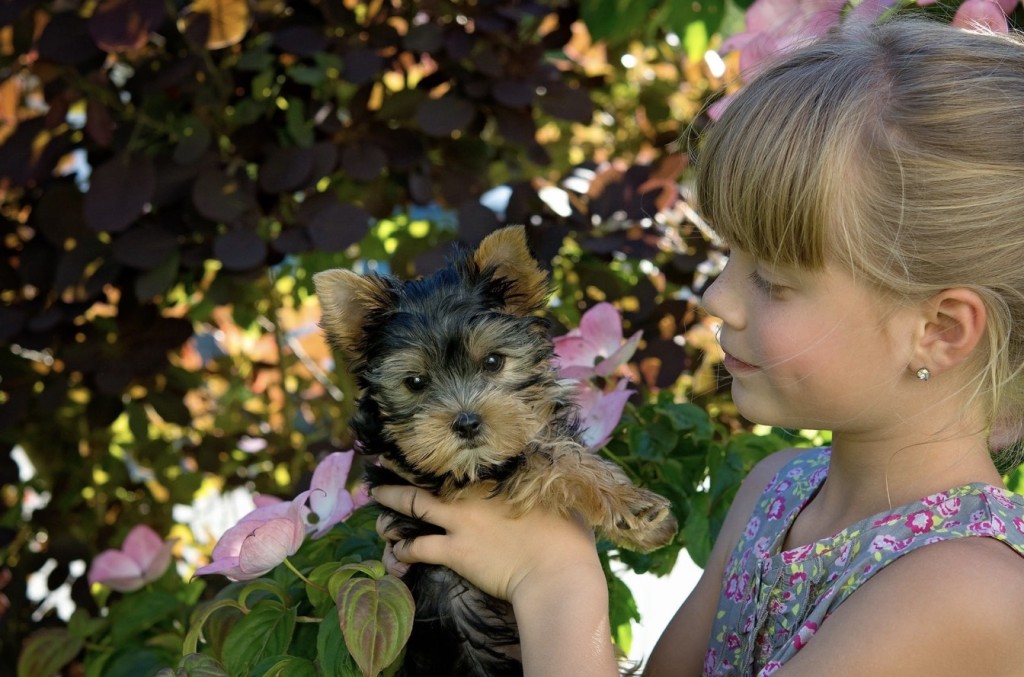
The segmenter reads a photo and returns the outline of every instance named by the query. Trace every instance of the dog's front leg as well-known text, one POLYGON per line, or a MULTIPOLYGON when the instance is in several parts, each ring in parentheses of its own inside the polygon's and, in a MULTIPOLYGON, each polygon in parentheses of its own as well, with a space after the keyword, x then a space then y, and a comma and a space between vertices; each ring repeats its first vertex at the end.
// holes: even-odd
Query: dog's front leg
POLYGON ((670 509, 670 502, 656 493, 634 485, 619 466, 581 448, 550 455, 539 455, 531 458, 526 469, 509 489, 508 497, 515 511, 524 511, 538 505, 566 514, 577 513, 589 524, 616 544, 641 552, 652 550, 670 543, 677 530, 677 522, 670 509))

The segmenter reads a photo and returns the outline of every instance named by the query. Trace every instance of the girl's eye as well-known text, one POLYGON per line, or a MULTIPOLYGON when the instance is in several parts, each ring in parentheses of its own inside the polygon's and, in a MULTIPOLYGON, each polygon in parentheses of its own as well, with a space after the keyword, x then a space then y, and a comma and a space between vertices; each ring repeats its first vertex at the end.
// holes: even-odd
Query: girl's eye
POLYGON ((504 364, 505 360, 504 356, 494 353, 493 353, 486 356, 483 361, 482 366, 483 370, 492 373, 500 371, 504 364))
POLYGON ((748 278, 754 286, 756 288, 766 294, 771 295, 776 287, 771 282, 767 280, 756 270, 755 270, 749 274, 748 278))
POLYGON ((421 375, 414 375, 405 378, 404 383, 407 389, 413 392, 420 392, 424 390, 429 383, 429 378, 421 375))

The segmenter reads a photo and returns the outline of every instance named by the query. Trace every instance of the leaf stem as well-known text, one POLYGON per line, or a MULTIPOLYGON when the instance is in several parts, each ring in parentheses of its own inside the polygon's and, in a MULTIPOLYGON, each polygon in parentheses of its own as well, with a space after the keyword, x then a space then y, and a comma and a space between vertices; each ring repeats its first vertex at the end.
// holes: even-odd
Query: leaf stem
POLYGON ((297 569, 287 557, 282 561, 298 578, 308 585, 324 593, 329 592, 326 588, 310 580, 297 569))

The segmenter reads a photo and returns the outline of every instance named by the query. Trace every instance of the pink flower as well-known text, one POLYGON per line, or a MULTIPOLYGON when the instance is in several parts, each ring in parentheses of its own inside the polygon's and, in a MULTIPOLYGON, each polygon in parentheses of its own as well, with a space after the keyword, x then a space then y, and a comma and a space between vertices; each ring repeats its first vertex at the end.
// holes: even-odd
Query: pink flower
POLYGON ((933 524, 933 512, 926 510, 923 510, 914 512, 907 516, 905 522, 906 526, 910 528, 912 532, 916 534, 925 533, 931 531, 933 524))
POLYGON ((821 36, 840 21, 841 12, 847 0, 756 0, 746 12, 746 31, 731 36, 724 41, 721 48, 722 53, 740 50, 740 68, 745 77, 751 77, 766 60, 779 53, 821 36))
POLYGON ((898 539, 888 535, 879 535, 875 537, 870 545, 871 552, 900 552, 906 549, 911 543, 914 538, 898 539))
POLYGON ((222 574, 233 580, 247 580, 259 577, 283 562, 285 558, 295 553, 304 541, 306 525, 302 517, 302 511, 310 492, 306 490, 291 501, 274 503, 253 510, 222 535, 212 552, 212 562, 196 571, 196 575, 222 574))
POLYGON ((877 527, 886 526, 894 523, 900 520, 900 515, 894 514, 889 514, 873 522, 873 527, 877 527))
POLYGON ((87 577, 89 584, 101 583, 118 592, 131 592, 159 578, 167 568, 171 561, 171 551, 177 539, 163 540, 149 526, 139 524, 130 531, 125 539, 121 550, 109 549, 99 554, 91 563, 87 577))
POLYGON ((782 553, 782 558, 785 563, 790 564, 806 559, 810 555, 812 554, 816 546, 814 542, 789 550, 782 553))
POLYGON ((785 501, 781 496, 777 496, 772 501, 767 511, 767 518, 770 520, 776 520, 781 518, 785 509, 785 501))
POLYGON ((937 511, 942 517, 947 518, 954 516, 959 513, 961 506, 961 500, 957 497, 951 497, 935 506, 937 511))
POLYGON ((794 646, 798 651, 802 649, 816 632, 818 628, 818 624, 812 621, 808 621, 799 629, 793 639, 794 646))
POLYGON ((582 440, 588 449, 595 450, 601 448, 608 440, 621 418, 626 402, 634 391, 627 389, 629 382, 624 379, 619 381, 611 392, 605 392, 585 382, 577 382, 576 387, 576 401, 580 409, 579 416, 582 431, 582 440))
POLYGON ((744 537, 748 539, 755 536, 760 528, 761 524, 760 518, 755 515, 750 518, 744 532, 744 537))
POLYGON ((996 515, 991 515, 991 519, 983 519, 972 523, 968 525, 968 529, 973 532, 983 535, 997 534, 1000 535, 1006 533, 1005 523, 996 515))
POLYGON ((1007 13, 1017 3, 997 2, 990 0, 965 0, 957 10, 951 22, 955 26, 966 29, 973 29, 979 26, 997 32, 1008 33, 1007 13), (1003 8, 1008 4, 1009 8, 1003 8))
POLYGON ((617 310, 609 303, 599 303, 588 310, 582 315, 579 327, 571 330, 566 334, 554 339, 556 365, 562 378, 586 379, 595 376, 611 376, 633 356, 642 335, 641 331, 636 332, 628 341, 624 341, 621 318, 617 310))
POLYGON ((355 510, 355 500, 345 487, 355 453, 350 450, 345 452, 333 452, 320 461, 313 474, 308 495, 308 507, 303 505, 301 511, 304 522, 313 530, 312 539, 321 538, 335 525, 346 519, 355 510))

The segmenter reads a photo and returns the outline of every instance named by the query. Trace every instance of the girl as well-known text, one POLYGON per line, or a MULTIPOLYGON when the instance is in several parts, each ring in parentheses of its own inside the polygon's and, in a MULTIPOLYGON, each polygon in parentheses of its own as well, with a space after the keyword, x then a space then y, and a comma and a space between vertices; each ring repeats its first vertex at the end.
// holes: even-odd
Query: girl
MULTIPOLYGON (((975 33, 906 18, 876 27, 849 26, 780 60, 743 89, 710 131, 698 158, 698 207, 732 247, 728 266, 703 297, 707 311, 721 319, 721 342, 737 408, 749 420, 778 426, 832 430, 831 449, 780 451, 756 466, 738 493, 701 580, 675 616, 648 661, 647 675, 871 676, 1024 674, 1024 499, 1004 490, 990 452, 1017 439, 1024 397, 1024 210, 1024 41, 1014 36, 975 33)), ((381 487, 374 496, 392 509, 415 510, 447 533, 394 544, 388 558, 398 573, 407 563, 425 561, 452 567, 494 595, 511 600, 519 620, 526 675, 616 675, 607 622, 607 595, 591 535, 577 524, 538 512, 509 520, 501 502, 472 497, 445 505, 411 488, 381 487)))

